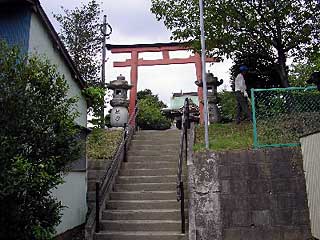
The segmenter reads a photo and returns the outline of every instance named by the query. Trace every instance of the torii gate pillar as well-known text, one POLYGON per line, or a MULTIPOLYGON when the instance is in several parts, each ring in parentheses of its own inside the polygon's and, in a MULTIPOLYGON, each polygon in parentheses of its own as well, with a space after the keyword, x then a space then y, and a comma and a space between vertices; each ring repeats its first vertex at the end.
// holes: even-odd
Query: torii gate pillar
MULTIPOLYGON (((197 81, 202 82, 202 67, 201 58, 198 53, 187 58, 170 58, 169 51, 190 50, 190 48, 186 47, 185 44, 179 43, 158 43, 154 44, 148 44, 126 45, 106 45, 108 50, 111 50, 111 53, 131 53, 131 59, 128 59, 122 62, 114 62, 113 67, 131 67, 130 77, 131 81, 132 88, 130 92, 130 99, 129 110, 130 116, 134 113, 137 97, 138 71, 138 66, 170 65, 171 64, 186 64, 191 63, 195 64, 197 81), (163 57, 162 59, 149 60, 145 60, 139 57, 139 53, 143 52, 161 52, 163 57)), ((198 87, 198 94, 200 114, 200 123, 203 124, 203 92, 202 87, 198 87)), ((207 58, 205 62, 218 62, 218 59, 214 58, 207 58)), ((136 123, 132 122, 128 123, 133 125, 136 123)))
POLYGON ((136 51, 132 51, 131 54, 131 60, 132 60, 130 76, 132 88, 130 92, 129 111, 129 116, 130 116, 135 113, 134 112, 135 107, 137 99, 137 93, 138 75, 138 52, 136 51))

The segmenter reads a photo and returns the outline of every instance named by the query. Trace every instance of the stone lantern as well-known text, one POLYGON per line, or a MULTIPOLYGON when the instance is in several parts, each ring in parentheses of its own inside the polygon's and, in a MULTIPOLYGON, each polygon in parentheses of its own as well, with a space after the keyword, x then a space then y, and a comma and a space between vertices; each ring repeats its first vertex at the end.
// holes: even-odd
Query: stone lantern
POLYGON ((108 89, 114 90, 113 91, 113 98, 110 103, 113 108, 110 115, 110 122, 112 127, 122 127, 128 122, 129 114, 128 112, 129 100, 127 100, 127 91, 132 88, 132 85, 129 85, 124 76, 121 75, 117 77, 117 80, 112 81, 108 84, 107 85, 108 89))
MULTIPOLYGON (((218 102, 217 87, 224 83, 222 79, 219 81, 217 77, 213 77, 215 76, 211 73, 209 71, 206 75, 207 88, 208 92, 207 95, 208 103, 209 119, 210 123, 216 123, 221 121, 221 119, 218 107, 218 102)), ((197 81, 194 83, 198 86, 202 87, 202 82, 197 81)))

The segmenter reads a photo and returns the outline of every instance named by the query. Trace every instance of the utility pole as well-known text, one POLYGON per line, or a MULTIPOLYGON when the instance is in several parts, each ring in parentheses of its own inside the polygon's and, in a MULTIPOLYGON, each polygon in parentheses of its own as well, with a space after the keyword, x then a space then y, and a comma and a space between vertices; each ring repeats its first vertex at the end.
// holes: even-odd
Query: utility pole
MULTIPOLYGON (((101 75, 101 86, 104 90, 106 85, 105 72, 106 52, 106 39, 109 39, 112 32, 112 27, 107 22, 107 16, 105 15, 104 14, 103 23, 101 26, 102 40, 102 56, 101 75)), ((101 127, 104 128, 105 128, 104 112, 104 102, 105 94, 103 94, 103 103, 101 107, 101 111, 100 115, 101 121, 101 127)))
POLYGON ((203 115, 204 113, 205 135, 205 145, 206 149, 209 149, 209 143, 208 116, 208 109, 207 92, 206 73, 206 51, 205 42, 204 23, 204 19, 203 14, 204 16, 204 11, 203 0, 199 0, 200 16, 200 20, 201 40, 201 52, 202 70, 202 74, 203 92, 203 96, 204 108, 203 115))

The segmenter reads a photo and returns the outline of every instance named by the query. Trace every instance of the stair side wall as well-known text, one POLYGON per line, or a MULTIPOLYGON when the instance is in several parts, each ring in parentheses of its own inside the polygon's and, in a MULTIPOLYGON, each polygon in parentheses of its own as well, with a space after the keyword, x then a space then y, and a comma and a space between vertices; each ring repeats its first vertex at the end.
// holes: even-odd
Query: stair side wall
POLYGON ((211 240, 238 240, 242 239, 251 240, 297 240, 307 239, 311 237, 308 207, 302 157, 300 148, 272 148, 272 149, 198 153, 193 155, 193 164, 188 168, 192 171, 191 188, 191 212, 195 212, 195 219, 196 239, 211 240))

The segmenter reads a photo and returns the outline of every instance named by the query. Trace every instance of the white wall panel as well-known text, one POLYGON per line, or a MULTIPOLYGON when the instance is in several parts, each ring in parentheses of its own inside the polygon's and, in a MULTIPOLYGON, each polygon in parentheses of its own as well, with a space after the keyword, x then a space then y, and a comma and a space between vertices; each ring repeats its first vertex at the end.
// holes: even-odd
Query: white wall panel
POLYGON ((307 136, 300 139, 302 149, 303 159, 303 165, 305 173, 307 193, 308 197, 308 202, 311 224, 311 231, 313 236, 320 239, 320 132, 312 135, 307 136))
POLYGON ((85 221, 87 210, 86 194, 87 190, 86 173, 84 172, 71 172, 64 176, 65 183, 62 184, 52 191, 52 195, 62 202, 62 206, 67 206, 63 209, 61 222, 56 229, 58 234, 62 233, 75 227, 85 223, 85 221))
POLYGON ((77 109, 80 113, 80 116, 76 119, 76 123, 82 126, 86 127, 87 121, 87 105, 85 99, 81 94, 81 90, 79 86, 75 81, 71 74, 70 70, 61 56, 59 52, 54 45, 49 35, 44 27, 38 18, 36 14, 33 13, 31 17, 30 35, 29 42, 29 53, 35 53, 40 55, 46 58, 53 64, 57 66, 59 73, 64 75, 67 82, 69 86, 68 96, 71 97, 75 96, 79 97, 77 105, 77 109))

